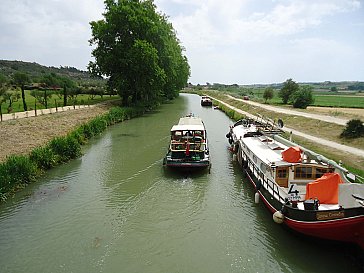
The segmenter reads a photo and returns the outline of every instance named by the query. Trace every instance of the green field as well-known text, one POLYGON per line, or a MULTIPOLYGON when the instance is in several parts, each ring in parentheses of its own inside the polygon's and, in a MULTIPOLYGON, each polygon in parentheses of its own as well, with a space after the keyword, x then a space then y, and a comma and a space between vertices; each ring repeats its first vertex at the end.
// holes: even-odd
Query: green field
MULTIPOLYGON (((331 107, 354 108, 364 108, 364 97, 362 93, 351 92, 339 93, 332 94, 332 92, 313 92, 313 94, 315 101, 312 106, 331 107)), ((250 89, 247 93, 251 99, 260 102, 266 102, 263 98, 264 89, 250 89)), ((275 90, 273 99, 270 100, 266 103, 276 105, 282 105, 282 101, 278 94, 279 90, 275 90)), ((241 96, 241 94, 234 92, 229 92, 232 94, 241 96)))
MULTIPOLYGON (((68 99, 67 104, 70 105, 90 105, 102 102, 121 98, 117 95, 113 96, 105 95, 103 97, 97 96, 92 99, 87 95, 82 94, 77 96, 76 100, 68 99)), ((45 106, 40 103, 32 96, 31 96, 29 91, 25 91, 27 108, 30 110, 39 109, 45 109, 45 106)), ((59 107, 63 107, 63 97, 60 98, 58 95, 52 95, 47 104, 47 108, 52 108, 59 107)), ((12 109, 11 113, 24 111, 22 102, 21 98, 16 101, 12 103, 12 109)), ((8 108, 9 104, 10 103, 6 102, 1 104, 1 110, 2 114, 8 114, 8 108)))

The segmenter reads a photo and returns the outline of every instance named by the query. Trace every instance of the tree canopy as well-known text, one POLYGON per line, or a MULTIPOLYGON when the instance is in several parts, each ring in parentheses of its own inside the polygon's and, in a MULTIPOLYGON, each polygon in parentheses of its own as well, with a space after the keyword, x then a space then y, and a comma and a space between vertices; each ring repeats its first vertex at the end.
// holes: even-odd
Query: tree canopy
POLYGON ((314 97, 313 99, 312 89, 314 89, 310 86, 304 85, 306 86, 300 86, 299 89, 290 96, 290 100, 292 103, 294 108, 297 108, 306 109, 309 105, 314 103, 314 97))
POLYGON ((104 19, 91 22, 92 37, 89 44, 97 46, 92 51, 95 61, 89 63, 88 69, 93 75, 108 77, 108 89, 114 89, 122 97, 124 105, 140 101, 149 103, 156 101, 162 97, 173 98, 177 96, 180 89, 186 86, 190 73, 190 68, 186 58, 183 54, 183 49, 172 26, 168 21, 166 16, 156 11, 156 7, 152 0, 105 0, 105 8, 104 19))
POLYGON ((298 91, 299 87, 299 86, 296 82, 291 79, 287 79, 283 84, 283 86, 279 92, 279 97, 281 97, 284 104, 287 104, 290 99, 291 95, 297 91, 298 91))

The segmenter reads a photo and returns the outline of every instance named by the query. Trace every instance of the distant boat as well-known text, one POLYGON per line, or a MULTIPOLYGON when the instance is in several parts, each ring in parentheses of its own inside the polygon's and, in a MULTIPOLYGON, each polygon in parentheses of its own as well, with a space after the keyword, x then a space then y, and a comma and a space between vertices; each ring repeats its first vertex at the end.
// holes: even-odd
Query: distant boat
POLYGON ((231 145, 231 149, 236 155, 237 161, 256 190, 255 199, 256 204, 261 199, 269 210, 273 213, 273 218, 275 222, 284 224, 290 228, 305 235, 331 240, 354 243, 364 249, 364 184, 354 183, 355 177, 344 168, 335 162, 285 139, 279 136, 282 131, 283 123, 280 119, 277 125, 271 121, 262 119, 261 121, 249 119, 243 119, 231 126, 227 136, 231 145))
POLYGON ((212 106, 212 104, 213 104, 211 99, 209 98, 211 97, 206 96, 202 96, 201 99, 201 106, 212 106))
POLYGON ((210 168, 210 159, 207 136, 207 133, 203 122, 200 118, 189 115, 180 119, 179 123, 171 128, 171 138, 169 148, 163 162, 164 166, 183 169, 197 169, 210 168))

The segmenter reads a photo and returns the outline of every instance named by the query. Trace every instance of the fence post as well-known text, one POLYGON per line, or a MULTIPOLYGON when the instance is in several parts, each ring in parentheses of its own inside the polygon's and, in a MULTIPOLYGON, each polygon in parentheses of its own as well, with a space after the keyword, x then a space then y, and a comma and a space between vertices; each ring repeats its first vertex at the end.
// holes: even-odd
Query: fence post
POLYGON ((56 112, 58 112, 57 101, 55 98, 55 102, 56 112))
POLYGON ((37 117, 37 109, 36 98, 35 101, 35 117, 37 117))
POLYGON ((2 122, 3 121, 3 117, 2 113, 1 104, 0 105, 0 121, 2 122))

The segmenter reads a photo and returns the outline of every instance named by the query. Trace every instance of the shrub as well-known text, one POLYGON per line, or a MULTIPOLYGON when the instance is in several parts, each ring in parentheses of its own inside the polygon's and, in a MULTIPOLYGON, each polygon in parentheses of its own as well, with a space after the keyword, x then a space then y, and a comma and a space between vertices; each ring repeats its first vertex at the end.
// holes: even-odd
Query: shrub
POLYGON ((58 137, 54 139, 50 142, 49 146, 53 151, 55 154, 59 156, 58 160, 56 161, 61 162, 65 162, 71 159, 77 158, 77 157, 81 155, 81 147, 79 143, 76 139, 71 136, 66 136, 68 137, 58 137))
POLYGON ((363 122, 359 119, 353 119, 349 121, 348 122, 346 126, 346 127, 340 135, 340 137, 347 138, 356 138, 363 137, 364 135, 364 127, 363 122))
POLYGON ((314 101, 314 99, 312 93, 312 87, 310 86, 301 86, 298 91, 297 91, 291 95, 290 100, 292 103, 294 108, 297 108, 306 109, 308 105, 312 104, 314 101))
POLYGON ((57 163, 57 156, 49 146, 45 146, 47 147, 40 147, 33 149, 30 155, 30 159, 37 164, 38 168, 43 169, 49 169, 56 165, 57 163))
POLYGON ((23 156, 10 156, 4 163, 0 165, 0 192, 3 193, 7 192, 11 189, 18 184, 27 184, 35 180, 37 176, 38 172, 36 164, 31 161, 29 157, 23 156))

